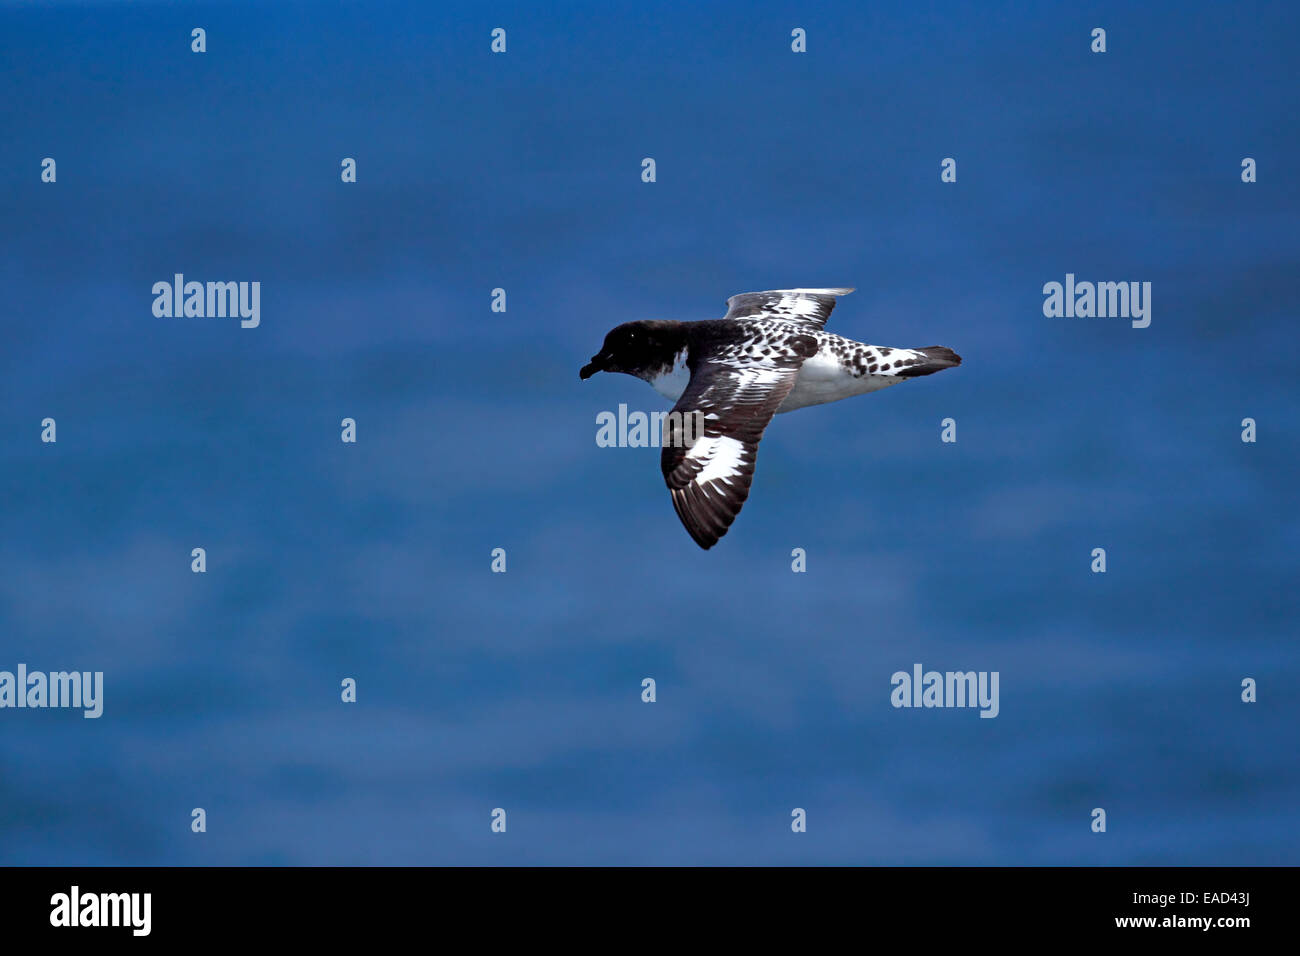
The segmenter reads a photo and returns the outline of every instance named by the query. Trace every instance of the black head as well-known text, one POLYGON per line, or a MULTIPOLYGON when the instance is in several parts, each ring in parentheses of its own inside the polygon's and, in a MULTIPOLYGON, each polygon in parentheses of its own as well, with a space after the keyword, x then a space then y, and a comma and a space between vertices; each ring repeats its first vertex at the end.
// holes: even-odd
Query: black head
POLYGON ((591 362, 580 370, 580 377, 585 380, 598 372, 622 372, 638 376, 643 376, 672 363, 673 359, 681 350, 685 343, 685 336, 680 322, 651 320, 640 320, 619 325, 607 334, 600 351, 592 357, 591 362))

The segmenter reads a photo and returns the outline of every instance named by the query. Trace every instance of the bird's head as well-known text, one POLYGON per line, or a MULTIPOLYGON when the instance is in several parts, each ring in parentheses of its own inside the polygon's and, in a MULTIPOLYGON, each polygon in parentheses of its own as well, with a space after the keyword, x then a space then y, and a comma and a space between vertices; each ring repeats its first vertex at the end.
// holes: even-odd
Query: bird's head
POLYGON ((598 372, 621 372, 638 375, 648 368, 668 362, 682 347, 683 339, 679 322, 640 320, 618 325, 608 333, 601 348, 580 371, 580 379, 588 379, 598 372))

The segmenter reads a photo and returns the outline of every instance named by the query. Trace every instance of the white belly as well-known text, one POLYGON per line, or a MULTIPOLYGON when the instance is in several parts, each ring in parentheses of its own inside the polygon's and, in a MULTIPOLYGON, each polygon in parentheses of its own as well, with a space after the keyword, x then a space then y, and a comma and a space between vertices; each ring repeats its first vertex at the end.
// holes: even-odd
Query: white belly
MULTIPOLYGON (((852 375, 828 349, 824 349, 805 361, 801 367, 795 386, 777 411, 778 414, 800 408, 837 401, 846 398, 879 390, 902 381, 899 377, 888 375, 867 375, 859 377, 852 375)), ((685 390, 691 376, 682 353, 670 372, 647 381, 657 392, 675 403, 685 390)))
POLYGON ((794 387, 784 402, 777 410, 777 414, 801 408, 835 401, 854 396, 876 391, 902 381, 899 377, 887 375, 867 375, 856 377, 850 373, 832 353, 824 349, 803 363, 794 387))

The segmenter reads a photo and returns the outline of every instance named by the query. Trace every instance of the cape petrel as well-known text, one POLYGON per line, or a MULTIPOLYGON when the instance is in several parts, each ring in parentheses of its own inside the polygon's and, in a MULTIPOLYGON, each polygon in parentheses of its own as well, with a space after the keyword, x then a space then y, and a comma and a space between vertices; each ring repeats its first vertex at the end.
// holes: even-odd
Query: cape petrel
POLYGON ((660 464, 677 513, 690 536, 704 549, 711 548, 727 531, 749 495, 759 440, 774 414, 863 394, 959 365, 962 358, 945 346, 902 349, 868 345, 823 331, 838 296, 854 291, 850 288, 776 290, 738 294, 727 300, 728 311, 722 319, 688 322, 657 320, 632 321, 615 327, 606 336, 601 349, 579 373, 584 380, 601 371, 626 373, 642 379, 677 404, 665 421, 660 464), (681 433, 688 414, 703 422, 703 434, 687 444, 681 433))

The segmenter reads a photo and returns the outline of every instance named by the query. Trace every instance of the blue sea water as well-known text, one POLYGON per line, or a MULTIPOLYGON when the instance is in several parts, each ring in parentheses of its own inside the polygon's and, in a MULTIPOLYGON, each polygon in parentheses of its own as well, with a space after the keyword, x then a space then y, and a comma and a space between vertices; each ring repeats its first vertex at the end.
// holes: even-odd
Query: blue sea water
POLYGON ((1296 305, 1298 267, 1296 8, 1282 5, 824 4, 116 3, 0 4, 0 269, 6 346, 0 353, 0 668, 104 671, 104 714, 0 709, 0 862, 12 864, 1294 864, 1300 861, 1296 305), (597 448, 596 413, 667 406, 634 378, 576 375, 611 326, 635 318, 711 319, 740 290, 851 284, 829 327, 875 345, 954 347, 964 365, 879 394, 779 416, 763 440, 751 501, 718 548, 700 552, 674 518, 654 449, 597 448), (891 707, 891 675, 913 667, 999 672, 1000 713, 891 707), (180 272, 195 280, 259 280, 262 322, 153 316, 151 286, 180 272), (1042 286, 1065 278, 1152 282, 1152 322, 1044 317, 1042 286), (357 159, 358 182, 340 182, 341 158, 357 159), (489 52, 492 28, 507 29, 507 53, 489 52), (942 158, 957 159, 957 183, 939 182, 942 158), (1240 181, 1242 157, 1258 161, 1258 183, 1240 181), (807 30, 808 53, 790 52, 792 28, 807 30), (40 182, 42 158, 57 159, 57 183, 40 182), (190 572, 192 548, 207 549, 207 573, 190 572), (490 573, 492 549, 506 549, 508 573, 490 573), (190 52, 192 28, 207 30, 207 53, 190 52), (339 441, 343 418, 357 421, 357 444, 339 441), (1107 29, 1107 53, 1089 51, 1096 26, 1107 29), (344 677, 357 680, 357 703, 340 702, 344 677), (807 833, 790 832, 794 807, 807 810, 807 833), (57 420, 57 444, 40 442, 45 417, 57 420), (492 289, 507 289, 507 312, 490 311, 492 289), (792 549, 807 551, 807 573, 791 573, 792 549), (1258 702, 1241 702, 1242 679, 1258 682, 1258 702), (656 679, 657 702, 641 702, 642 678, 656 679))

